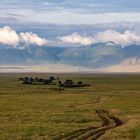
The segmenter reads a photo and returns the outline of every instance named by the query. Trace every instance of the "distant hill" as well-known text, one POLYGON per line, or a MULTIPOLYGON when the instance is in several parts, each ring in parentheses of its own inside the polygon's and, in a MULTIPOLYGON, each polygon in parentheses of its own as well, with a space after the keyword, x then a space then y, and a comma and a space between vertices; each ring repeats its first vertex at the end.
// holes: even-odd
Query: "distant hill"
POLYGON ((115 44, 112 42, 108 42, 106 43, 99 43, 94 45, 77 47, 51 47, 47 46, 43 47, 31 46, 27 48, 21 49, 14 48, 6 46, 0 46, 0 65, 27 65, 56 64, 75 65, 73 66, 85 67, 91 69, 96 69, 100 68, 109 67, 122 64, 125 65, 126 63, 131 65, 136 62, 136 65, 140 65, 140 45, 132 45, 124 47, 119 46, 115 44))

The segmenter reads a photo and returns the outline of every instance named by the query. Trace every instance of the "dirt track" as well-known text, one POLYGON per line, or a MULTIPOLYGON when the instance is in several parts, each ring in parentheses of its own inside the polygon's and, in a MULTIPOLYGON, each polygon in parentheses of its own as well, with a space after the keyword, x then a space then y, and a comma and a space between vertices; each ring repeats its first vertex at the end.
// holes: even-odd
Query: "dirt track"
POLYGON ((56 140, 96 140, 103 135, 109 130, 122 125, 124 123, 121 120, 114 116, 110 115, 108 111, 106 110, 96 110, 97 115, 98 115, 103 122, 101 126, 99 127, 91 127, 77 130, 70 133, 66 135, 64 135, 60 137, 55 139, 56 140))

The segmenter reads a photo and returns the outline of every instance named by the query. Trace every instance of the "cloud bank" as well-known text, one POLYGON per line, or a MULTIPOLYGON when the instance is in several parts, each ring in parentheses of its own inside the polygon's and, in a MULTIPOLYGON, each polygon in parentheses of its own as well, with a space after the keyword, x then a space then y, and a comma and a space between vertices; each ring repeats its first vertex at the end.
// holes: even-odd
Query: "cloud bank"
MULTIPOLYGON (((114 30, 106 30, 102 32, 98 32, 96 35, 92 36, 84 36, 77 33, 76 32, 72 34, 66 36, 58 37, 58 38, 61 42, 71 44, 75 44, 87 46, 93 44, 100 43, 113 42, 118 45, 122 47, 133 44, 140 44, 140 36, 135 33, 128 30, 127 30, 122 33, 118 32, 114 30)), ((48 42, 48 40, 44 38, 39 37, 37 34, 30 32, 24 32, 18 33, 13 29, 8 26, 4 26, 6 27, 0 28, 0 44, 2 44, 10 46, 16 48, 21 43, 25 44, 27 46, 31 44, 39 46, 43 46, 47 44, 48 42)))
POLYGON ((0 28, 0 44, 8 45, 15 48, 21 43, 28 44, 26 45, 31 44, 32 44, 40 46, 43 46, 47 44, 49 42, 44 38, 42 38, 35 34, 31 32, 25 32, 24 34, 24 32, 17 34, 16 31, 8 26, 4 26, 6 27, 0 28))
POLYGON ((132 44, 136 44, 134 43, 140 44, 140 36, 135 34, 135 33, 130 31, 126 31, 122 33, 116 32, 118 31, 111 30, 107 30, 103 32, 98 32, 95 36, 91 37, 86 37, 81 35, 77 33, 74 33, 70 35, 61 37, 59 39, 64 43, 68 43, 75 44, 86 45, 84 46, 94 44, 102 42, 103 43, 109 42, 113 42, 118 45, 121 45, 122 47, 132 44))
POLYGON ((58 38, 63 42, 75 44, 88 45, 93 44, 95 41, 95 39, 91 37, 88 37, 82 36, 77 33, 74 33, 68 36, 65 36, 58 38))
POLYGON ((0 28, 0 44, 9 45, 13 46, 14 47, 18 46, 16 45, 20 42, 20 38, 19 35, 15 32, 16 31, 11 28, 7 26, 4 26, 6 27, 0 28))
POLYGON ((6 20, 10 21, 6 23, 15 23, 20 21, 21 23, 26 22, 37 22, 44 23, 63 24, 89 24, 109 22, 118 22, 127 21, 136 22, 136 21, 140 22, 140 4, 139 0, 115 0, 85 0, 77 0, 79 1, 71 0, 39 0, 41 1, 33 0, 11 0, 1 0, 0 3, 0 17, 3 17, 14 18, 18 21, 16 21, 5 19, 6 20))
POLYGON ((134 33, 129 31, 125 31, 124 33, 120 33, 116 31, 110 30, 106 30, 108 31, 100 32, 98 33, 95 38, 96 38, 97 42, 110 42, 110 41, 115 43, 116 44, 123 46, 125 46, 136 43, 140 43, 140 36, 139 36, 134 33))
POLYGON ((21 42, 22 41, 28 44, 34 44, 40 46, 46 45, 48 42, 46 39, 42 38, 41 38, 35 34, 31 32, 26 32, 24 33, 20 33, 21 38, 21 42))

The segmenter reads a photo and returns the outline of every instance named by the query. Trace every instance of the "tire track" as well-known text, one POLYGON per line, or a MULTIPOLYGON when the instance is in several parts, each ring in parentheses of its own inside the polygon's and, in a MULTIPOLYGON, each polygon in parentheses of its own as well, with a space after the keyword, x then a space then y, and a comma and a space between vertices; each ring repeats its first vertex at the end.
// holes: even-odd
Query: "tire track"
POLYGON ((114 116, 110 115, 108 111, 106 110, 100 109, 102 110, 96 110, 96 113, 98 116, 103 122, 101 126, 99 127, 92 127, 76 130, 66 135, 61 136, 55 139, 56 140, 96 140, 103 135, 109 130, 117 127, 122 125, 123 123, 120 119, 114 116))

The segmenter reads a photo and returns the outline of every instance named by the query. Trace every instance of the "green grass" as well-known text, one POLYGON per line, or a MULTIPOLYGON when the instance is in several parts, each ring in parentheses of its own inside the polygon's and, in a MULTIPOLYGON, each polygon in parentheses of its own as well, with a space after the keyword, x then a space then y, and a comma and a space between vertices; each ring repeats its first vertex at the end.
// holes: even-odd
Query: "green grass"
POLYGON ((85 128, 91 126, 100 126, 101 122, 95 112, 96 109, 101 109, 103 108, 109 110, 114 115, 118 117, 124 121, 124 125, 118 128, 114 129, 107 133, 99 139, 112 139, 110 140, 133 139, 138 140, 140 136, 140 125, 138 124, 140 119, 140 75, 138 74, 133 75, 123 74, 68 74, 52 74, 58 76, 63 80, 70 78, 76 81, 82 81, 91 85, 90 87, 67 89, 63 91, 55 91, 55 86, 37 85, 21 85, 17 78, 27 76, 36 76, 46 78, 51 75, 49 74, 0 74, 0 136, 0 140, 51 140, 60 135, 69 133, 73 130, 76 130, 80 128, 85 128))
POLYGON ((139 129, 140 131, 140 125, 138 126, 137 126, 134 128, 130 129, 130 133, 131 137, 133 140, 137 140, 138 139, 139 131, 140 133, 139 129))

